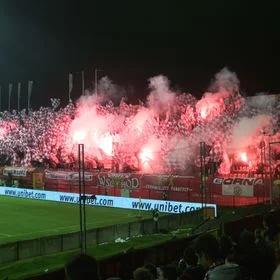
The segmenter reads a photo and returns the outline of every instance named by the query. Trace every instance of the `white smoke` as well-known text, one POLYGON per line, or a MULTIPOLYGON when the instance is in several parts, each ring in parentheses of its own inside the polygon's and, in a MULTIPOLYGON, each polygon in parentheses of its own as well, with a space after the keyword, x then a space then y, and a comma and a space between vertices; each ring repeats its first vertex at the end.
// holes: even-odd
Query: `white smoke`
POLYGON ((227 67, 225 67, 217 73, 215 75, 215 79, 213 83, 211 84, 210 89, 213 92, 227 92, 230 94, 232 94, 239 91, 239 87, 240 83, 238 78, 235 72, 230 71, 227 67))
POLYGON ((275 95, 268 95, 265 93, 258 93, 257 95, 250 97, 247 98, 247 103, 249 107, 252 107, 260 110, 264 112, 271 112, 277 104, 277 96, 275 95))
POLYGON ((152 90, 147 99, 148 106, 152 109, 153 109, 156 114, 164 113, 168 114, 170 109, 174 103, 176 94, 170 90, 169 86, 170 84, 168 78, 162 75, 158 75, 160 76, 156 76, 149 79, 149 88, 152 90))
POLYGON ((237 123, 234 125, 233 129, 232 138, 231 142, 229 146, 230 149, 239 149, 246 148, 255 143, 254 138, 261 135, 262 131, 271 125, 271 117, 267 115, 258 115, 252 118, 246 118, 248 117, 243 118, 237 123))
POLYGON ((202 119, 206 119, 210 120, 219 115, 223 112, 228 104, 232 102, 233 96, 238 95, 239 89, 239 81, 236 74, 232 72, 225 67, 219 72, 215 75, 215 79, 212 83, 209 88, 210 92, 206 92, 201 99, 197 102, 196 107, 196 111, 198 112, 202 119))
POLYGON ((111 100, 114 102, 120 101, 122 97, 124 97, 126 94, 125 89, 113 83, 113 81, 108 78, 110 77, 105 76, 101 78, 98 83, 98 87, 97 92, 98 90, 98 95, 102 96, 105 101, 111 100))

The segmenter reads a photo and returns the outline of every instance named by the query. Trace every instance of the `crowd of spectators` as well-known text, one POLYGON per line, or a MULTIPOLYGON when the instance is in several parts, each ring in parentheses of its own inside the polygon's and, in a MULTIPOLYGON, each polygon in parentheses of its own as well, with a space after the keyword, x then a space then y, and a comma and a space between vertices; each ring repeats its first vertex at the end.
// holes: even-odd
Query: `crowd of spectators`
MULTIPOLYGON (((105 161, 112 151, 107 151, 103 142, 112 141, 114 159, 122 168, 129 167, 139 168, 139 152, 146 146, 153 150, 154 159, 152 163, 154 172, 164 172, 184 169, 190 165, 200 166, 199 152, 195 150, 203 139, 209 148, 208 155, 212 162, 219 163, 224 160, 225 147, 230 143, 233 129, 243 117, 250 118, 257 117, 267 112, 246 107, 244 98, 237 94, 232 102, 227 104, 222 100, 216 101, 213 112, 209 108, 208 117, 201 117, 199 104, 209 104, 206 97, 198 101, 191 94, 180 94, 175 96, 169 108, 161 111, 147 104, 132 105, 126 103, 122 100, 118 107, 109 102, 105 104, 92 103, 89 97, 82 102, 76 104, 70 103, 64 107, 58 107, 59 103, 57 99, 52 99, 52 107, 42 107, 37 110, 8 111, 0 112, 0 165, 28 166, 63 167, 70 165, 75 161, 76 150, 71 142, 76 137, 81 137, 74 134, 76 128, 87 127, 89 123, 95 123, 90 127, 90 136, 86 147, 92 146, 90 157, 86 154, 85 160, 94 162, 95 166, 105 161), (93 115, 86 110, 93 110, 93 115), (97 140, 91 135, 98 135, 97 140), (78 125, 72 126, 74 122, 78 125)), ((271 118, 276 134, 272 136, 271 142, 276 136, 278 127, 275 123, 278 118, 279 110, 275 107, 271 113, 271 118)), ((258 135, 257 139, 253 144, 257 158, 259 158, 259 143, 264 135, 258 135)), ((259 159, 252 163, 256 169, 259 159)))
MULTIPOLYGON (((279 237, 280 233, 279 228, 272 214, 270 213, 264 216, 262 228, 256 228, 254 232, 245 230, 240 233, 238 240, 234 240, 229 236, 224 235, 218 238, 210 233, 206 233, 199 235, 196 239, 192 240, 187 248, 185 248, 182 258, 164 266, 157 266, 151 263, 145 263, 143 260, 143 265, 134 270, 133 274, 130 279, 137 280, 221 280, 275 280, 280 279, 279 249, 280 241, 279 237)), ((96 261, 88 256, 81 256, 65 266, 67 279, 99 279, 96 261)), ((116 277, 109 280, 117 280, 122 278, 116 277)))

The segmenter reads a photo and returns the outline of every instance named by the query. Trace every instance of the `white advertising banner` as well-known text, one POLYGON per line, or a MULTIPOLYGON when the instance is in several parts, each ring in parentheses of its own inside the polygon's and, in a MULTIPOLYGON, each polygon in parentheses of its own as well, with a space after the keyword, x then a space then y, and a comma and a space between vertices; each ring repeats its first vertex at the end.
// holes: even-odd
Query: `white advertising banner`
POLYGON ((222 195, 238 196, 242 196, 251 197, 254 195, 254 188, 253 186, 243 185, 235 185, 237 184, 231 185, 224 185, 223 183, 222 188, 222 195))
MULTIPOLYGON (((79 174, 78 172, 74 172, 68 171, 70 172, 64 171, 45 171, 45 177, 49 179, 60 180, 71 180, 78 181, 79 179, 79 174)), ((86 172, 84 173, 85 181, 92 181, 93 178, 93 174, 88 172, 86 172)))
MULTIPOLYGON (((87 195, 86 204, 92 206, 114 207, 119 208, 131 209, 149 211, 156 209, 160 212, 173 213, 177 214, 181 213, 194 211, 200 209, 202 204, 200 203, 185 202, 173 201, 157 200, 145 199, 133 198, 110 196, 106 196, 98 195, 94 196, 90 195, 87 195)), ((72 203, 76 204, 79 203, 79 194, 73 193, 58 192, 27 189, 7 187, 0 187, 0 195, 7 196, 39 200, 54 201, 64 203, 72 203)), ((217 214, 217 209, 216 204, 207 204, 206 207, 211 207, 215 209, 215 217, 217 214)))
POLYGON ((222 185, 222 195, 239 196, 243 196, 250 197, 254 196, 254 187, 257 185, 263 185, 264 183, 262 179, 260 178, 241 178, 235 177, 237 178, 214 178, 213 183, 218 185, 222 185))
POLYGON ((27 172, 28 170, 27 168, 17 167, 5 167, 3 171, 3 175, 8 176, 9 174, 16 177, 26 177, 27 172))

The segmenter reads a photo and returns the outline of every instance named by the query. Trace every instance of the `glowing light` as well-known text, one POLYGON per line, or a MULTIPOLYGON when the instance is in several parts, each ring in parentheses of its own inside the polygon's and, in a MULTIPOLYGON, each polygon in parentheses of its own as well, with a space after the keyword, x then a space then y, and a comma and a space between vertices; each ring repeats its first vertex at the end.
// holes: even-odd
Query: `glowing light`
POLYGON ((0 128, 0 139, 3 139, 7 132, 4 128, 0 128))
POLYGON ((0 121, 0 140, 4 139, 5 136, 10 132, 18 126, 13 122, 11 121, 0 121))
POLYGON ((223 102, 214 95, 208 95, 197 102, 196 107, 196 109, 202 119, 206 119, 209 121, 220 114, 223 110, 223 102))
POLYGON ((204 108, 201 108, 200 114, 203 119, 207 119, 206 118, 208 114, 208 110, 205 106, 204 108))
POLYGON ((76 143, 81 143, 81 140, 82 142, 85 138, 86 134, 84 131, 76 131, 73 136, 73 141, 76 143))
POLYGON ((248 156, 246 152, 241 152, 239 155, 240 160, 246 163, 248 163, 248 156))
POLYGON ((153 153, 151 149, 147 147, 146 147, 142 149, 139 155, 140 161, 141 159, 142 164, 146 164, 151 160, 153 159, 153 153))
POLYGON ((109 135, 104 135, 104 136, 99 138, 98 141, 98 147, 108 156, 112 156, 113 154, 113 143, 112 136, 108 134, 109 135))

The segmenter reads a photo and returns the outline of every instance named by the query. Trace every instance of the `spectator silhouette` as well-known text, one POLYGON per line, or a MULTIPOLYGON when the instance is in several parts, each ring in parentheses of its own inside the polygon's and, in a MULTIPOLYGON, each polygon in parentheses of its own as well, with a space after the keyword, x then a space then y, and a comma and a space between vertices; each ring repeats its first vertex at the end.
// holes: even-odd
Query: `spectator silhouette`
POLYGON ((264 261, 260 250, 255 243, 254 233, 244 230, 240 235, 236 250, 237 250, 237 263, 244 268, 244 269, 247 273, 248 277, 250 277, 254 279, 258 279, 263 280, 268 278, 263 278, 265 274, 264 261))
POLYGON ((259 246, 263 246, 261 245, 265 243, 265 241, 263 235, 263 230, 261 228, 257 228, 256 230, 255 228, 254 235, 255 239, 255 243, 257 247, 259 246))
POLYGON ((148 270, 149 270, 152 275, 153 279, 157 279, 158 277, 157 278, 158 274, 157 276, 157 270, 156 266, 151 263, 148 263, 144 265, 144 268, 148 270))
POLYGON ((198 260, 199 264, 203 266, 203 268, 207 270, 208 269, 212 266, 217 264, 217 262, 219 259, 219 244, 215 237, 210 234, 204 234, 200 236, 196 239, 195 245, 195 249, 196 253, 198 256, 198 260))
POLYGON ((237 280, 242 279, 241 270, 238 264, 232 263, 225 263, 221 262, 220 247, 218 242, 216 238, 210 234, 205 234, 198 237, 195 244, 195 249, 198 256, 199 262, 207 271, 204 279, 215 280, 219 280, 223 279, 230 280, 237 280))
POLYGON ((278 248, 279 246, 278 241, 279 243, 279 228, 277 223, 274 219, 274 216, 271 214, 273 213, 267 213, 263 218, 264 234, 264 238, 266 242, 270 243, 272 247, 278 248))
POLYGON ((263 236, 263 231, 259 228, 257 228, 254 233, 255 233, 255 242, 260 260, 260 268, 257 277, 259 279, 271 279, 274 269, 275 269, 276 259, 273 246, 271 248, 270 242, 266 242, 263 236))
POLYGON ((179 279, 182 280, 198 280, 203 279, 206 271, 205 271, 201 265, 198 265, 198 258, 196 254, 195 255, 195 250, 191 247, 189 247, 185 249, 183 259, 181 259, 178 265, 178 272, 180 275, 179 279))
POLYGON ((278 265, 278 266, 274 272, 272 278, 270 279, 275 280, 279 280, 280 278, 280 265, 278 265))
POLYGON ((65 271, 66 279, 71 280, 81 280, 79 279, 88 280, 98 280, 100 279, 98 275, 98 268, 96 259, 87 255, 83 254, 80 255, 76 257, 65 265, 65 271))
POLYGON ((166 280, 176 280, 177 278, 177 270, 175 265, 170 264, 168 265, 167 265, 163 267, 162 266, 162 271, 163 279, 166 280))
POLYGON ((133 273, 133 279, 136 280, 153 280, 153 277, 149 270, 143 267, 140 267, 136 269, 133 273))

